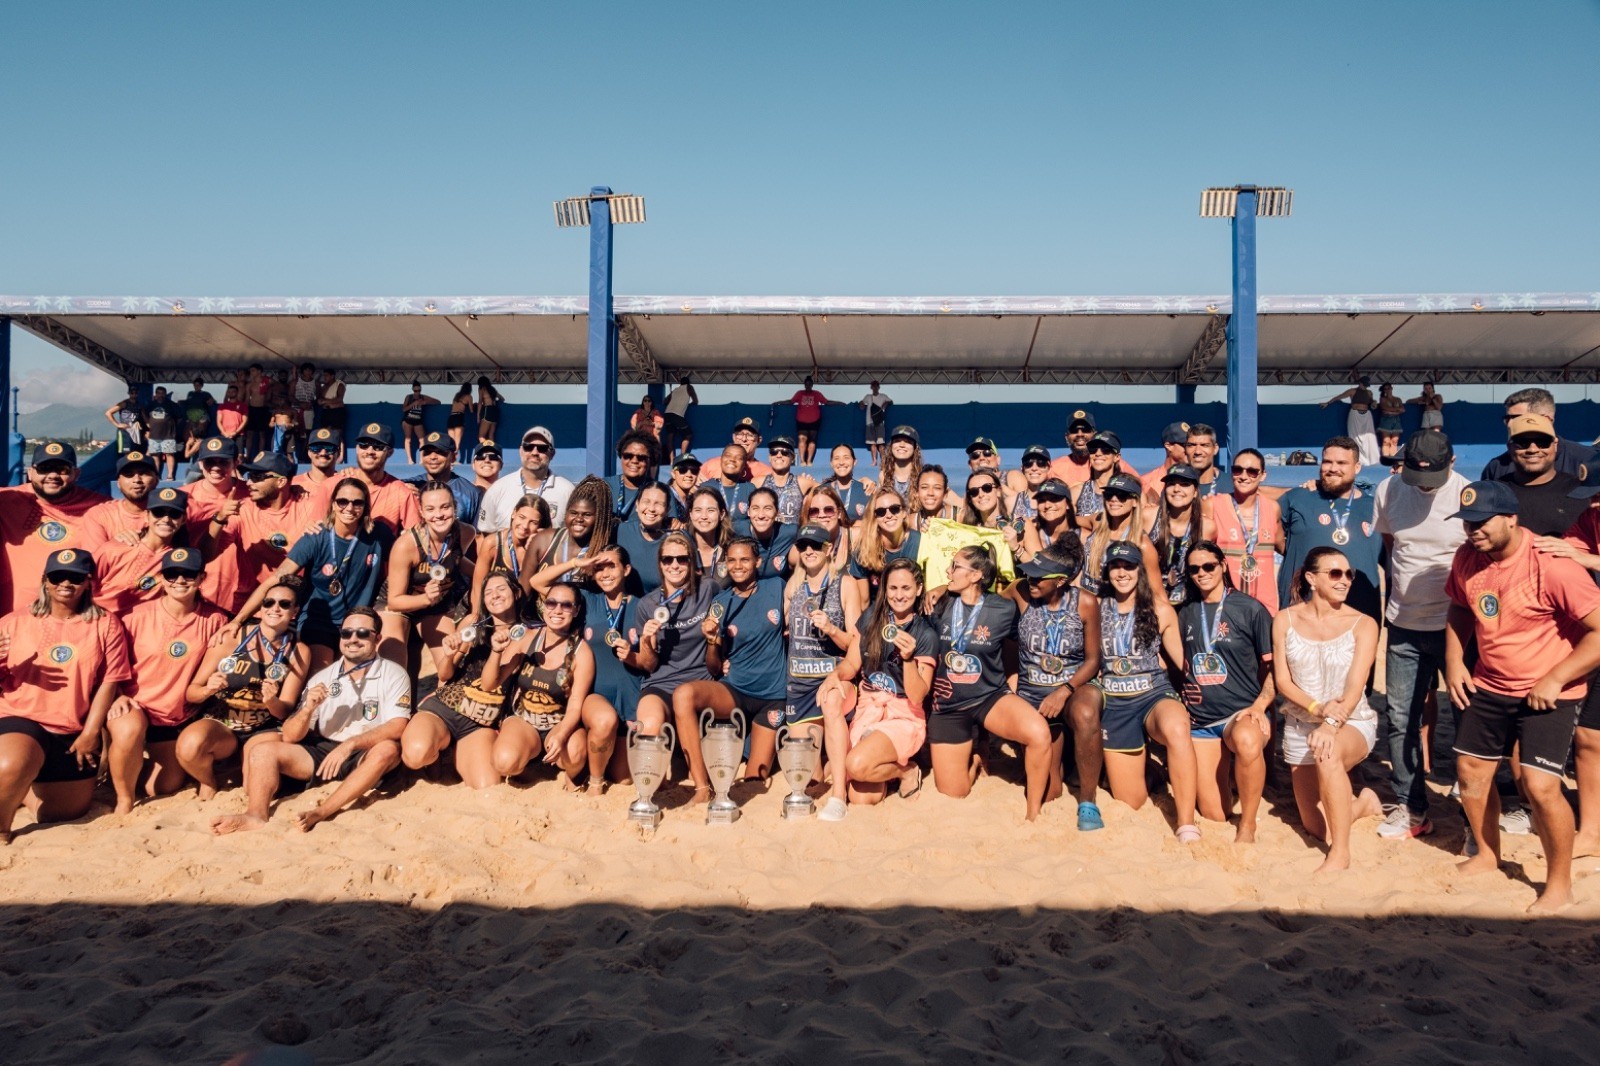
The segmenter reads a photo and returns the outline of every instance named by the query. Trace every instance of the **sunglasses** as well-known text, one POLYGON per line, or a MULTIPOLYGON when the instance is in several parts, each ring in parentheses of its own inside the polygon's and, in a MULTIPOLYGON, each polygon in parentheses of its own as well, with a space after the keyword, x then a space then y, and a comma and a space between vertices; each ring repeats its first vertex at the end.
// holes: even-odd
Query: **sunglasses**
POLYGON ((350 639, 367 640, 372 638, 375 634, 375 630, 367 627, 361 627, 357 628, 341 628, 338 635, 343 639, 350 639))
POLYGON ((1031 458, 1023 460, 1021 464, 1023 468, 1048 468, 1049 464, 1048 460, 1040 458, 1031 458))
POLYGON ((521 446, 521 451, 539 454, 551 454, 553 450, 549 444, 535 443, 526 443, 521 446))
POLYGON ((1192 576, 1202 573, 1210 574, 1219 569, 1220 564, 1216 562, 1208 562, 1204 563, 1190 564, 1186 568, 1188 574, 1192 576))
POLYGON ((163 571, 161 575, 164 580, 170 583, 177 582, 188 582, 192 583, 199 580, 198 575, 192 574, 186 571, 163 571))
POLYGON ((1355 573, 1354 569, 1337 568, 1330 568, 1318 571, 1312 571, 1312 573, 1316 573, 1326 576, 1335 581, 1348 580, 1353 580, 1355 573))
POLYGON ((149 508, 148 513, 152 520, 162 518, 174 521, 183 521, 186 517, 186 511, 182 510, 165 508, 149 508))
POLYGON ((547 600, 543 605, 545 610, 558 610, 571 611, 576 609, 576 602, 569 600, 555 601, 547 600))
POLYGON ((254 471, 247 474, 247 480, 252 483, 258 483, 273 478, 281 476, 272 472, 254 471))
POLYGON ((1259 477, 1263 472, 1263 468, 1249 467, 1238 465, 1234 465, 1230 468, 1233 476, 1240 477, 1259 477))
POLYGON ((1116 450, 1108 445, 1097 442, 1089 444, 1087 451, 1091 454, 1101 454, 1112 455, 1117 454, 1116 450))
POLYGON ((1119 570, 1134 571, 1139 570, 1139 564, 1122 560, 1115 560, 1107 563, 1106 568, 1107 572, 1119 570))
POLYGON ((686 566, 690 561, 690 555, 662 555, 659 560, 659 564, 663 566, 675 565, 686 566))
POLYGON ((358 451, 374 451, 379 452, 387 450, 387 446, 380 443, 369 441, 358 441, 356 446, 358 451))
POLYGON ((1533 449, 1542 450, 1550 448, 1554 443, 1554 438, 1543 434, 1527 434, 1517 436, 1510 439, 1509 443, 1512 450, 1524 450, 1533 449))
POLYGON ((817 551, 825 551, 826 545, 808 541, 798 543, 797 547, 800 552, 817 551))
POLYGON ((873 508, 875 516, 880 517, 890 516, 902 514, 904 509, 902 505, 896 504, 882 507, 873 508))
POLYGON ((1119 490, 1107 490, 1103 492, 1103 499, 1108 502, 1114 501, 1129 502, 1133 501, 1136 497, 1132 494, 1127 493, 1119 490))
POLYGON ((830 506, 828 507, 814 507, 808 512, 811 517, 827 517, 836 515, 839 510, 835 507, 830 506))
POLYGON ((769 448, 769 454, 775 456, 785 456, 792 457, 795 453, 792 449, 781 447, 769 448))
POLYGON ((968 455, 975 457, 992 457, 996 453, 991 449, 982 448, 972 450, 968 455))
POLYGON ((308 448, 308 454, 326 454, 331 455, 336 453, 337 447, 330 445, 313 445, 308 448))
POLYGON ((648 454, 642 453, 624 453, 621 457, 623 461, 648 462, 649 458, 648 454))
POLYGON ((296 601, 291 598, 269 598, 263 600, 261 606, 263 609, 270 608, 278 608, 286 610, 294 610, 296 606, 296 601))
POLYGON ((991 494, 997 491, 997 486, 993 484, 986 484, 968 488, 968 495, 975 496, 991 494))
POLYGON ((337 498, 332 501, 334 507, 342 509, 353 509, 364 508, 367 502, 359 498, 337 498))
POLYGON ((87 575, 82 575, 74 573, 57 572, 45 575, 46 582, 53 584, 66 584, 77 585, 85 583, 88 579, 87 575))

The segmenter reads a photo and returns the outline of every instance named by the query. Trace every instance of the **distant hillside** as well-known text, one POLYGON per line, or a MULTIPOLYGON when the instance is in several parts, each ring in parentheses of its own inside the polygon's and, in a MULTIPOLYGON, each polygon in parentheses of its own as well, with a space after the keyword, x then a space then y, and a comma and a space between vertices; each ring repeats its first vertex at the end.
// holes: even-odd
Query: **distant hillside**
POLYGON ((83 430, 87 429, 95 438, 106 439, 112 431, 105 419, 103 407, 79 406, 63 404, 51 404, 33 413, 20 415, 18 428, 25 438, 39 438, 46 437, 76 440, 83 430))

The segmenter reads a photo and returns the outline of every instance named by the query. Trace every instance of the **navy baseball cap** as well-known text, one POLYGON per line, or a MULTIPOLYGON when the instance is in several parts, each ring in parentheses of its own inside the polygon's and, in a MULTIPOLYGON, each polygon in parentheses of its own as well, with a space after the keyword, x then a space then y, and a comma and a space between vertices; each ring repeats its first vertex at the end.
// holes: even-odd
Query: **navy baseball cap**
POLYGON ((1520 512, 1517 497, 1508 484, 1496 481, 1478 481, 1470 484, 1462 490, 1460 497, 1460 510, 1449 517, 1474 522, 1482 522, 1499 515, 1515 515, 1520 512))
POLYGON ((787 436, 780 435, 773 438, 767 442, 767 448, 769 453, 776 448, 786 448, 793 452, 796 447, 794 440, 787 436))
POLYGON ((691 453, 685 453, 673 462, 672 467, 675 471, 696 471, 700 470, 702 466, 702 462, 691 453))
POLYGON ((160 489, 149 498, 147 505, 147 509, 152 512, 161 511, 172 511, 186 516, 188 507, 188 497, 185 491, 170 487, 160 489))
POLYGON ((266 473, 288 478, 294 474, 294 464, 282 453, 271 451, 261 451, 256 454, 254 458, 240 466, 241 471, 248 473, 266 473))
POLYGON ((490 441, 481 441, 473 452, 473 461, 488 457, 503 459, 502 449, 495 443, 490 441))
POLYGON ((47 576, 54 573, 66 573, 84 577, 93 575, 95 568, 95 560, 86 550, 69 548, 56 551, 48 556, 42 573, 47 576))
POLYGON ((1045 480, 1033 491, 1033 495, 1036 500, 1041 497, 1052 497, 1067 500, 1072 498, 1071 488, 1061 479, 1052 477, 1045 480))
POLYGON ((328 447, 337 448, 341 441, 341 435, 338 430, 326 427, 316 429, 312 434, 308 442, 308 448, 321 447, 328 447))
POLYGON ((237 460, 237 447, 232 439, 218 436, 214 436, 204 441, 200 449, 198 458, 202 461, 210 459, 221 459, 231 461, 237 460))
POLYGON ((35 467, 51 462, 64 462, 75 468, 77 464, 76 452, 72 445, 64 442, 54 441, 46 441, 37 446, 33 453, 31 465, 35 467))
POLYGON ((1097 443, 1108 448, 1115 454, 1120 454, 1122 450, 1120 438, 1114 431, 1107 430, 1095 432, 1090 441, 1088 446, 1091 450, 1097 443))
POLYGON ((757 423, 753 417, 746 416, 735 423, 729 435, 737 433, 743 430, 748 430, 754 433, 759 437, 760 433, 757 423))
POLYGON ((164 554, 160 568, 163 575, 174 572, 191 575, 200 575, 203 571, 203 559, 200 552, 192 548, 180 547, 171 549, 164 554))
POLYGON ((826 530, 816 524, 807 524, 800 528, 795 539, 795 544, 810 543, 825 546, 831 542, 831 538, 826 530))
POLYGON ((424 452, 430 450, 445 454, 450 454, 454 452, 454 442, 448 435, 436 431, 427 435, 421 445, 419 450, 424 452))
POLYGON ((146 468, 153 472, 157 470, 156 461, 145 453, 135 450, 124 453, 117 461, 116 472, 119 477, 131 467, 141 467, 146 468))
POLYGON ((1041 552, 1028 561, 1018 563, 1016 567, 1017 571, 1027 577, 1035 580, 1062 579, 1069 580, 1077 576, 1075 570, 1041 552))
POLYGON ((1201 475, 1193 466, 1186 464, 1173 464, 1162 477, 1163 482, 1175 480, 1187 481, 1198 485, 1201 480, 1201 475))
POLYGON ((1092 434, 1097 428, 1093 416, 1085 410, 1079 409, 1073 412, 1067 424, 1067 432, 1071 434, 1077 426, 1085 426, 1092 434))
POLYGON ((1024 450, 1020 458, 1023 463, 1034 458, 1042 459, 1047 462, 1051 460, 1051 455, 1048 449, 1041 445, 1036 444, 1030 446, 1024 450))
POLYGON ((998 450, 993 440, 985 437, 978 437, 968 444, 965 449, 966 453, 970 456, 976 452, 981 451, 997 452, 998 450))
POLYGON ((392 429, 387 425, 376 422, 372 422, 363 426, 356 439, 356 443, 369 442, 377 443, 386 448, 391 448, 393 441, 392 429))
POLYGON ((1116 492, 1127 495, 1133 498, 1138 498, 1142 493, 1142 487, 1138 480, 1129 475, 1119 473, 1110 478, 1102 491, 1102 494, 1116 492))
POLYGON ((1167 425, 1162 431, 1161 438, 1163 444, 1186 444, 1189 431, 1189 422, 1175 422, 1167 425))
POLYGON ((1139 566, 1143 564, 1143 556, 1140 546, 1134 543, 1126 541, 1115 541, 1107 549, 1105 555, 1105 565, 1108 569, 1113 563, 1121 563, 1139 566))

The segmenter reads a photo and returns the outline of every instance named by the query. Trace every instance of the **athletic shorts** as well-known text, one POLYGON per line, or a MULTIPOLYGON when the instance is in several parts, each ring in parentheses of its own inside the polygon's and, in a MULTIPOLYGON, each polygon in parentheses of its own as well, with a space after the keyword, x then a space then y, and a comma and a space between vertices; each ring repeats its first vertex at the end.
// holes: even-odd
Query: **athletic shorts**
POLYGON ((1581 728, 1600 730, 1600 684, 1592 681, 1582 707, 1577 724, 1581 728))
POLYGON ((1192 721, 1191 728, 1191 738, 1199 740, 1222 740, 1228 727, 1241 712, 1235 712, 1225 717, 1209 724, 1202 724, 1192 721))
MULTIPOLYGON (((312 758, 313 770, 310 778, 299 782, 299 786, 302 790, 325 782, 319 773, 322 763, 326 756, 339 746, 339 742, 320 737, 313 737, 296 744, 312 758)), ((326 781, 341 780, 348 776, 365 757, 369 751, 353 752, 337 773, 326 781)), ((285 776, 282 783, 292 789, 290 782, 299 780, 285 776)))
POLYGON ((897 762, 903 765, 908 764, 924 746, 927 738, 927 722, 920 709, 912 707, 905 697, 863 686, 860 690, 849 728, 850 743, 853 748, 873 733, 881 734, 888 738, 895 749, 897 762))
POLYGON ((501 412, 499 404, 488 404, 483 407, 479 421, 480 425, 485 423, 499 425, 501 412))
POLYGON ((417 709, 419 713, 426 712, 438 718, 446 728, 452 743, 459 741, 477 730, 490 728, 472 720, 453 709, 436 695, 430 695, 420 702, 417 709))
MULTIPOLYGON (((1033 686, 1025 683, 1019 683, 1017 694, 1036 710, 1040 710, 1044 701, 1059 689, 1033 686)), ((1070 696, 1057 716, 1045 718, 1052 741, 1062 737, 1066 734, 1069 718, 1068 707, 1071 701, 1070 696)))
MULTIPOLYGON (((1294 717, 1286 717, 1282 731, 1284 761, 1287 766, 1310 766, 1315 764, 1316 759, 1309 746, 1309 737, 1318 727, 1318 723, 1310 723, 1294 717)), ((1376 743, 1377 718, 1373 717, 1349 721, 1341 728, 1354 730, 1363 738, 1366 753, 1370 753, 1376 743)))
POLYGON ((1181 698, 1170 688, 1158 686, 1147 692, 1135 695, 1104 695, 1101 716, 1103 750, 1127 754, 1138 754, 1144 751, 1146 744, 1146 720, 1159 702, 1170 699, 1181 704, 1181 698))
POLYGON ((149 454, 156 455, 175 455, 177 451, 177 442, 175 438, 153 439, 149 441, 149 454))
POLYGON ((1498 694, 1479 688, 1473 695, 1458 724, 1454 749, 1456 753, 1486 760, 1497 760, 1511 756, 1514 745, 1520 745, 1518 757, 1521 766, 1557 775, 1563 775, 1581 708, 1581 700, 1560 700, 1554 710, 1543 712, 1529 710, 1525 698, 1498 694))
POLYGON ((789 725, 822 720, 823 712, 817 697, 821 687, 821 680, 801 683, 791 679, 788 685, 785 704, 784 723, 789 725))
POLYGON ((155 744, 176 742, 180 733, 196 718, 192 717, 180 723, 173 725, 150 724, 147 726, 145 742, 147 746, 155 744))
POLYGON ((1396 415, 1380 415, 1377 421, 1377 432, 1384 434, 1400 434, 1403 429, 1402 416, 1396 415))
POLYGON ((447 416, 446 429, 453 429, 460 428, 464 425, 465 413, 452 413, 447 416))
POLYGON ((743 714, 750 725, 775 730, 785 723, 787 702, 785 698, 763 698, 750 695, 730 685, 724 683, 737 707, 743 714))
POLYGON ((982 730, 983 724, 995 705, 1011 693, 1003 690, 979 700, 951 707, 937 706, 927 720, 927 739, 930 744, 962 744, 976 741, 982 730))
POLYGON ((0 718, 0 735, 19 734, 33 739, 44 752, 44 761, 33 783, 38 784, 64 783, 91 780, 97 776, 98 766, 92 763, 87 767, 80 767, 76 757, 70 749, 81 733, 61 734, 50 731, 31 719, 7 716, 0 718))

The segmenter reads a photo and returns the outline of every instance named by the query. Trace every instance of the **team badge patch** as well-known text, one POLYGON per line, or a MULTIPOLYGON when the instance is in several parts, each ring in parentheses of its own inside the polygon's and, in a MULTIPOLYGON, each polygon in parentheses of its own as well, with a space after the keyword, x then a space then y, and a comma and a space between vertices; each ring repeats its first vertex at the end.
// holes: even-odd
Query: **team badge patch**
POLYGON ((275 548, 279 550, 287 550, 288 544, 288 539, 285 533, 275 532, 267 538, 268 542, 275 548))
POLYGON ((776 609, 772 609, 767 612, 767 616, 770 623, 774 625, 778 625, 781 617, 780 612, 776 609))
POLYGON ((190 553, 189 549, 183 548, 172 549, 169 557, 171 562, 186 562, 189 558, 190 553))
POLYGON ((206 442, 205 446, 207 451, 216 452, 222 449, 223 443, 220 439, 214 438, 206 442))
POLYGON ((1497 597, 1491 593, 1482 593, 1477 600, 1477 607, 1480 614, 1487 619, 1497 617, 1500 612, 1500 604, 1497 597))
POLYGON ((376 720, 379 710, 379 702, 375 699, 363 700, 361 707, 361 715, 364 721, 372 721, 376 720))
POLYGON ((51 647, 48 652, 48 657, 50 661, 59 665, 63 665, 71 661, 76 653, 70 645, 62 644, 51 647))
MULTIPOLYGON (((38 531, 39 536, 46 541, 52 543, 58 542, 66 538, 68 530, 62 523, 54 521, 47 521, 39 526, 38 531)), ((59 561, 63 562, 70 562, 70 558, 64 555, 59 561)))
POLYGON ((169 645, 168 652, 169 657, 175 659, 183 658, 187 654, 188 646, 185 641, 174 641, 169 645))
POLYGON ((156 584, 156 575, 146 575, 139 581, 138 585, 139 591, 148 591, 154 588, 156 584))
POLYGON ((1463 508, 1471 506, 1477 500, 1477 493, 1475 489, 1469 487, 1462 490, 1460 500, 1460 504, 1463 508))
POLYGON ((378 434, 381 430, 381 426, 376 423, 370 423, 365 428, 364 432, 368 434, 378 434))

